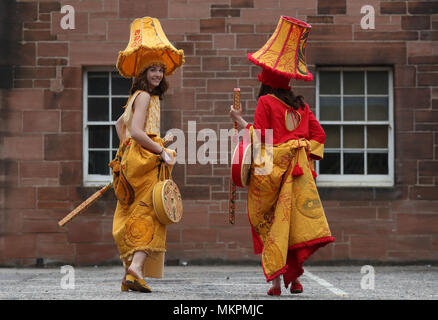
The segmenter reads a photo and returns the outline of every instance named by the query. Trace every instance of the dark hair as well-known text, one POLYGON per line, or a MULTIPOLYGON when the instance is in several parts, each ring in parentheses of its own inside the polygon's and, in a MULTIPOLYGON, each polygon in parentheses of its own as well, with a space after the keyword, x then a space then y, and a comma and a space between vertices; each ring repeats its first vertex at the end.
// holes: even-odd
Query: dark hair
POLYGON ((291 90, 279 88, 273 88, 269 86, 262 83, 259 90, 258 97, 259 98, 262 96, 269 94, 273 94, 274 95, 288 105, 292 107, 296 110, 300 108, 304 109, 305 107, 304 97, 300 95, 296 96, 295 95, 291 90))
POLYGON ((150 67, 146 69, 138 76, 139 77, 134 78, 130 91, 130 95, 134 94, 137 90, 140 90, 145 91, 152 95, 156 95, 160 97, 158 98, 162 101, 164 93, 168 90, 169 85, 163 73, 163 78, 158 86, 151 90, 150 89, 148 84, 147 75, 147 71, 150 67))

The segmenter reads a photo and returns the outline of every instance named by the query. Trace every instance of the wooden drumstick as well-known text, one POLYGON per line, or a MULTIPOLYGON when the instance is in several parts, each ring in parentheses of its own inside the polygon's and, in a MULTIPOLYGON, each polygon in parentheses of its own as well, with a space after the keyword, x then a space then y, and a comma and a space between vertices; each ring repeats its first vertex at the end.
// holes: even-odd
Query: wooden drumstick
POLYGON ((62 227, 86 209, 103 195, 106 191, 112 187, 112 183, 110 183, 99 190, 83 202, 61 220, 57 224, 62 227))
MULTIPOLYGON (((230 175, 229 194, 229 223, 231 224, 235 224, 235 208, 236 186, 233 181, 232 177, 230 175)), ((233 108, 239 111, 240 107, 240 88, 234 88, 234 103, 233 108)), ((238 133, 237 135, 238 126, 237 122, 234 122, 234 127, 235 131, 233 137, 233 145, 237 145, 237 141, 238 133)))

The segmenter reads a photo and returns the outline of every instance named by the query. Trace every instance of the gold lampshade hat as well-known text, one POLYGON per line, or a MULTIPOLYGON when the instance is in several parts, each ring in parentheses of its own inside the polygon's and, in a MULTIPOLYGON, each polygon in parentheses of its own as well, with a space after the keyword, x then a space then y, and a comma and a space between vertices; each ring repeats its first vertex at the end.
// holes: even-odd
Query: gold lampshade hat
POLYGON ((306 44, 311 29, 311 25, 297 19, 285 16, 281 16, 275 31, 263 47, 256 52, 248 54, 248 59, 255 64, 263 68, 262 72, 259 76, 259 80, 264 83, 267 82, 277 87, 286 87, 291 78, 309 81, 313 80, 313 76, 308 70, 306 62, 306 44))
POLYGON ((176 49, 167 38, 161 27, 161 25, 158 19, 149 17, 134 19, 130 26, 130 40, 125 50, 119 52, 116 66, 122 76, 127 78, 136 77, 145 69, 150 66, 156 64, 165 66, 165 75, 170 75, 180 66, 185 63, 184 51, 176 49))

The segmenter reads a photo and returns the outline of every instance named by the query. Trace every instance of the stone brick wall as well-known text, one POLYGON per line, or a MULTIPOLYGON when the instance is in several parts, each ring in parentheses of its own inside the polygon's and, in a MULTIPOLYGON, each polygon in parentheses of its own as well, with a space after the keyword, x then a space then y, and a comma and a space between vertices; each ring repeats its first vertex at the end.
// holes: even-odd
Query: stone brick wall
MULTIPOLYGON (((56 223, 97 189, 82 184, 82 75, 84 68, 98 66, 114 67, 118 53, 127 45, 130 21, 141 16, 153 16, 159 18, 165 33, 175 46, 185 50, 186 64, 170 78, 171 88, 162 104, 163 130, 182 127, 187 133, 188 121, 196 121, 198 130, 210 128, 216 131, 232 128, 228 113, 233 87, 241 87, 244 116, 250 121, 256 105, 255 95, 259 85, 255 78, 260 70, 246 59, 246 54, 259 48, 271 35, 281 15, 292 16, 312 24, 307 53, 309 67, 338 65, 349 66, 392 66, 394 71, 395 165, 395 186, 391 188, 320 188, 320 194, 336 242, 318 251, 310 260, 317 261, 348 260, 409 261, 438 260, 438 1, 324 0, 91 0, 81 1, 28 0, 14 2, 7 8, 15 19, 4 24, 9 26, 7 34, 1 33, 12 45, 9 55, 1 55, 1 67, 7 59, 14 71, 6 74, 13 87, 0 90, 1 108, 1 162, 0 265, 34 265, 39 257, 49 262, 90 264, 119 261, 111 233, 115 200, 111 191, 63 230, 56 223), (60 27, 61 7, 66 4, 75 7, 76 30, 64 30, 60 27), (373 5, 376 15, 375 30, 361 30, 362 5, 373 5)), ((229 167, 219 164, 185 164, 174 169, 174 177, 182 192, 184 200, 184 217, 182 223, 168 227, 168 259, 259 260, 253 253, 246 211, 246 191, 238 190, 236 225, 232 226, 227 223, 229 167)), ((315 101, 315 82, 302 82, 292 82, 295 92, 303 95, 313 108, 315 101)))

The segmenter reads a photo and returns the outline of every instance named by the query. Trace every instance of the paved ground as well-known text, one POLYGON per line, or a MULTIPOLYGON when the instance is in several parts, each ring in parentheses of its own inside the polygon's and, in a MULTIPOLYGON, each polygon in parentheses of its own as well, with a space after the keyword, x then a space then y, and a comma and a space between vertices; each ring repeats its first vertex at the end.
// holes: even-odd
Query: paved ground
POLYGON ((304 289, 302 294, 292 295, 283 288, 282 297, 270 297, 265 294, 270 285, 265 282, 261 267, 255 266, 166 266, 164 279, 150 279, 148 282, 154 292, 147 294, 132 292, 120 292, 120 281, 123 275, 123 267, 82 267, 74 268, 74 281, 67 281, 67 277, 73 275, 68 269, 61 273, 61 267, 32 269, 0 268, 0 300, 124 300, 262 300, 378 300, 382 299, 397 300, 438 300, 438 266, 420 266, 375 266, 374 270, 366 269, 361 270, 361 266, 308 266, 301 279, 304 289))

